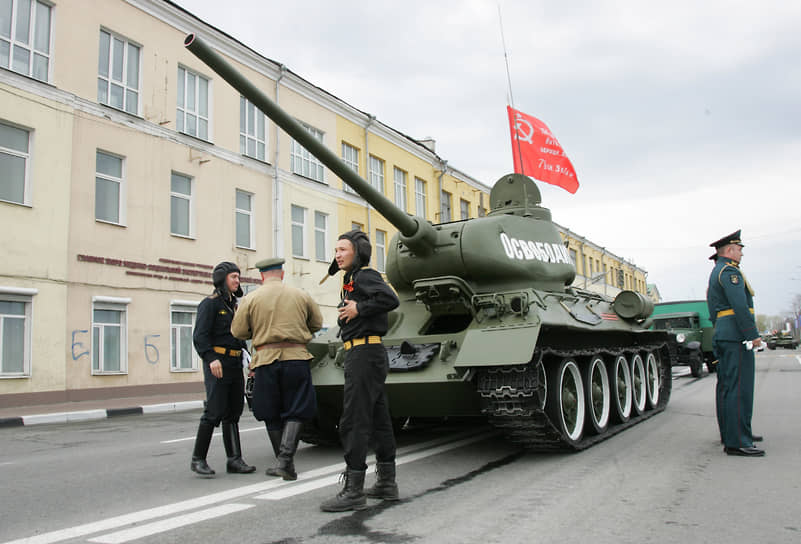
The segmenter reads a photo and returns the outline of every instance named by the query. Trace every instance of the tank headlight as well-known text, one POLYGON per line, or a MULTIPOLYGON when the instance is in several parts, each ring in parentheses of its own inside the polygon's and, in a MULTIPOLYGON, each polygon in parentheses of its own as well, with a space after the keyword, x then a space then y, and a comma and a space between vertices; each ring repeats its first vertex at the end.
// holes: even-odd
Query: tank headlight
POLYGON ((678 343, 682 343, 684 342, 686 338, 685 334, 681 333, 680 333, 676 335, 676 339, 678 343))

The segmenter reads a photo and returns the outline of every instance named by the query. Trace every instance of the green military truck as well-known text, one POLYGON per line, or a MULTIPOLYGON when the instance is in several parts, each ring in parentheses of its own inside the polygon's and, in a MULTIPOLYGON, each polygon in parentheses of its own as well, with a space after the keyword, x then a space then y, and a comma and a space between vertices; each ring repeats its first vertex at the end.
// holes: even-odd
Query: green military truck
POLYGON ((799 344, 799 340, 795 339, 792 333, 783 331, 766 337, 765 339, 768 349, 773 350, 777 348, 796 349, 799 344))
POLYGON ((709 372, 714 372, 717 362, 713 354, 712 345, 714 328, 709 316, 708 306, 705 300, 690 300, 686 301, 667 302, 656 304, 652 316, 654 329, 667 331, 675 334, 679 347, 678 358, 676 364, 689 366, 693 377, 698 377, 702 376, 703 364, 706 363, 709 372))

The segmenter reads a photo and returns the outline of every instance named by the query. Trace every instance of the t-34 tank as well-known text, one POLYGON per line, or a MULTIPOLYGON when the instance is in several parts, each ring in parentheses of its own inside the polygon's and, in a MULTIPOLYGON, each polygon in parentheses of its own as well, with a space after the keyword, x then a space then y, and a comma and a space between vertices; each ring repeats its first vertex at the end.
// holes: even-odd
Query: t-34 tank
MULTIPOLYGON (((582 449, 664 409, 671 393, 671 363, 675 356, 675 337, 664 332, 648 330, 653 304, 636 291, 623 291, 613 300, 596 293, 571 287, 577 270, 546 208, 542 207, 540 192, 533 180, 518 174, 503 175, 495 184, 490 193, 490 211, 486 217, 434 225, 397 208, 198 38, 189 34, 185 45, 387 218, 399 231, 388 246, 387 276, 402 303, 390 316, 390 328, 383 340, 389 353, 391 369, 386 385, 393 418, 464 416, 484 416, 511 440, 533 450, 582 449)), ((313 442, 336 439, 344 378, 342 345, 335 327, 309 344, 313 355, 312 372, 319 405, 317 421, 308 425, 305 440, 313 442)))

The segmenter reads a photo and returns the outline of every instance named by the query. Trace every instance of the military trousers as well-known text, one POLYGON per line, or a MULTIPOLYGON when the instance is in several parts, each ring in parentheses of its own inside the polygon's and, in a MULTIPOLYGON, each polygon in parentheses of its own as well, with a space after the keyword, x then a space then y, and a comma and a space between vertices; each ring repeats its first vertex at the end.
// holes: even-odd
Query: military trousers
POLYGON ((713 348, 719 360, 717 371, 716 400, 717 417, 721 438, 725 446, 732 448, 753 447, 751 424, 753 409, 755 370, 755 359, 754 352, 747 349, 741 342, 716 340, 713 348))
POLYGON ((344 368, 343 412, 340 420, 339 429, 347 467, 353 470, 367 470, 366 459, 369 446, 372 444, 378 462, 394 462, 396 454, 396 446, 385 387, 389 366, 386 350, 382 344, 364 344, 348 350, 345 357, 344 368))
POLYGON ((206 402, 204 411, 201 417, 201 422, 216 426, 221 422, 228 423, 238 423, 244 408, 244 376, 240 358, 220 355, 219 359, 223 366, 223 378, 216 378, 211 372, 209 364, 203 363, 204 371, 204 381, 206 392, 206 402))
POLYGON ((253 413, 255 418, 260 421, 264 421, 269 430, 281 430, 285 422, 290 420, 299 421, 311 420, 316 415, 316 396, 312 382, 309 361, 305 360, 291 360, 281 361, 277 360, 270 364, 256 367, 254 371, 255 375, 252 404, 253 413))

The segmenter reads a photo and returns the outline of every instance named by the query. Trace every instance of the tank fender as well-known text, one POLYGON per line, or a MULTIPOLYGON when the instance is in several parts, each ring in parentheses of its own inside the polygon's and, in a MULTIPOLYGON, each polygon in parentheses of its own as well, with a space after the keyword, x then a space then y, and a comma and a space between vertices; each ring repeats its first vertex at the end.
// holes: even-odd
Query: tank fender
POLYGON ((532 358, 540 330, 540 323, 538 319, 536 323, 529 323, 522 325, 496 326, 488 328, 469 330, 465 335, 454 363, 455 368, 515 365, 527 364, 532 358))

